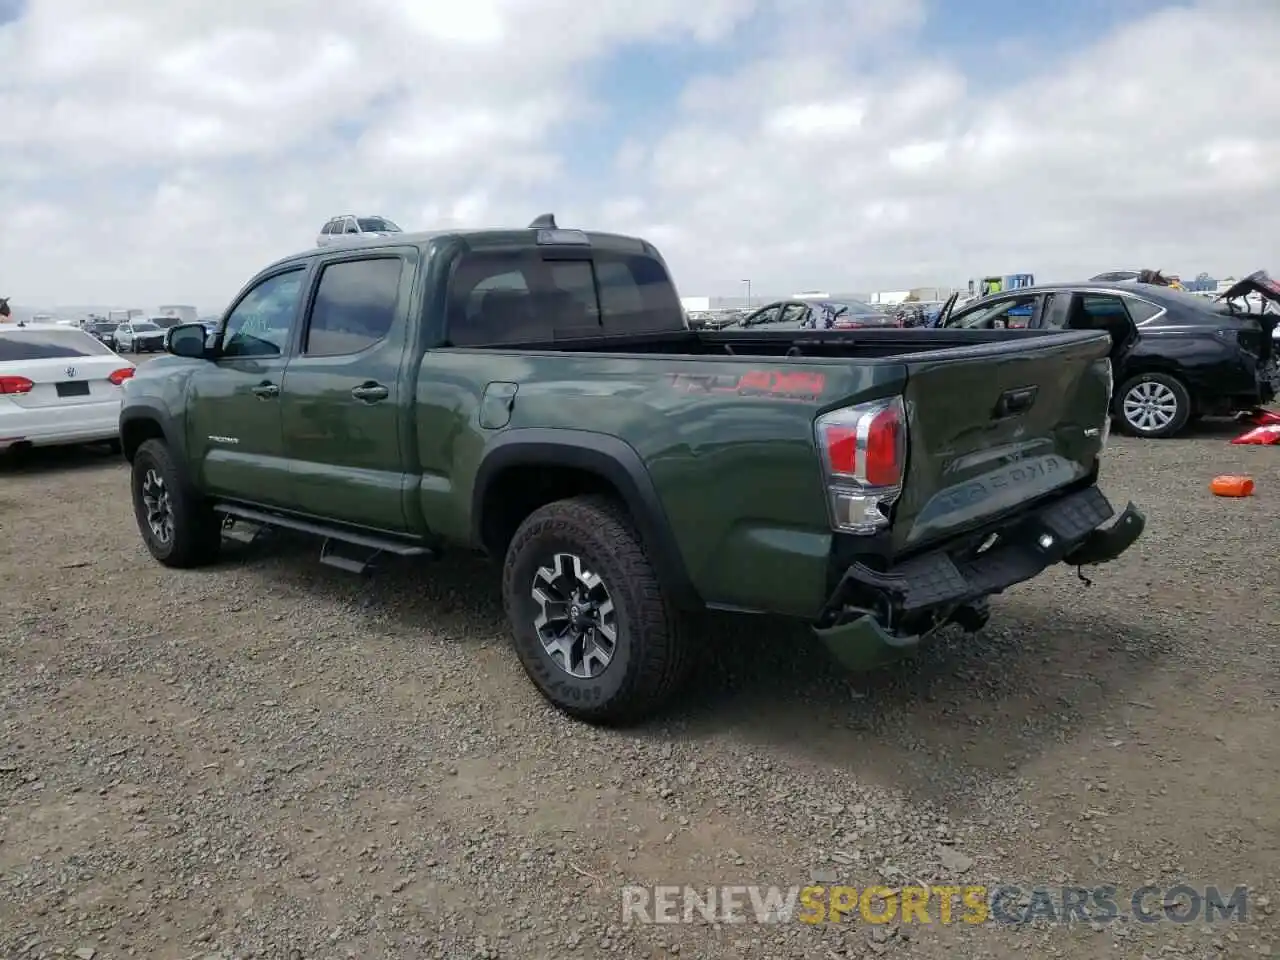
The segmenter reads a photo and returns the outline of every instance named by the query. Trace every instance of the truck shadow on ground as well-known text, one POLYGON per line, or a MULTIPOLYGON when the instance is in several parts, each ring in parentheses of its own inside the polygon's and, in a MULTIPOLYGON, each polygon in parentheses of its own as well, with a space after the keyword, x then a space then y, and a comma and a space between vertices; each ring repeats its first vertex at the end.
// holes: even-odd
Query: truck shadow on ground
MULTIPOLYGON (((863 778, 950 803, 974 780, 1005 775, 1103 724, 1116 707, 1140 698, 1145 679, 1166 653, 1169 645, 1156 634, 1119 619, 1101 603, 1090 614, 1070 610, 1034 594, 995 600, 991 625, 977 636, 948 630, 910 659, 869 672, 853 674, 838 666, 802 624, 772 618, 706 614, 693 621, 699 664, 687 688, 663 718, 627 732, 631 736, 692 742, 730 736, 818 764, 845 768, 863 778)), ((270 547, 233 548, 235 553, 286 588, 317 592, 363 612, 375 630, 392 632, 411 645, 428 632, 478 646, 508 636, 497 567, 469 557, 423 563, 398 562, 367 580, 331 570, 317 563, 315 543, 279 534, 270 547)), ((545 710, 534 688, 527 686, 530 702, 545 710)), ((518 691, 494 690, 492 696, 522 696, 518 691)), ((516 669, 511 673, 514 683, 528 683, 516 669)))

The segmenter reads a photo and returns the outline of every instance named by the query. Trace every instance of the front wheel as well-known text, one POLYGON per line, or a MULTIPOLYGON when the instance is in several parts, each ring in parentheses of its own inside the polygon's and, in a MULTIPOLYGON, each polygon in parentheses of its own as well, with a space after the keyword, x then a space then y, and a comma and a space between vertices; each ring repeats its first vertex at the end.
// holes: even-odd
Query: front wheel
POLYGON ((1174 436, 1185 427, 1193 412, 1191 396, 1186 386, 1174 376, 1162 373, 1143 373, 1131 378, 1122 385, 1115 398, 1115 410, 1122 429, 1130 435, 1147 438, 1165 438, 1174 436))
POLYGON ((218 557, 221 545, 221 520, 190 486, 173 454, 162 440, 153 439, 143 443, 135 453, 132 465, 131 486, 135 516, 140 532, 149 551, 156 560, 169 567, 188 568, 211 563, 218 557))
POLYGON ((512 628, 516 651, 525 670, 544 697, 563 712, 594 724, 636 723, 659 710, 687 676, 689 653, 683 618, 663 594, 654 569, 624 509, 605 497, 576 497, 548 504, 527 517, 515 534, 504 559, 503 600, 512 628))

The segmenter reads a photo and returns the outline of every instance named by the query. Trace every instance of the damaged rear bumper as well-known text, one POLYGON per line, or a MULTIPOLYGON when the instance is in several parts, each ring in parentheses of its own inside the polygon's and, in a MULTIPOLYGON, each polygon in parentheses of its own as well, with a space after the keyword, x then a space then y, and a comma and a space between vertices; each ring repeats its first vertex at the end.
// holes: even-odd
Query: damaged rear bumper
POLYGON ((1145 515, 1131 502, 1114 522, 1104 527, 1116 512, 1101 491, 1094 485, 1048 504, 999 527, 978 534, 988 542, 975 547, 973 534, 965 537, 962 543, 943 546, 879 572, 857 562, 847 568, 813 631, 842 664, 860 670, 901 656, 937 629, 951 622, 974 631, 986 623, 986 597, 1031 579, 1057 563, 1079 566, 1102 564, 1122 555, 1141 535, 1145 527, 1145 515))

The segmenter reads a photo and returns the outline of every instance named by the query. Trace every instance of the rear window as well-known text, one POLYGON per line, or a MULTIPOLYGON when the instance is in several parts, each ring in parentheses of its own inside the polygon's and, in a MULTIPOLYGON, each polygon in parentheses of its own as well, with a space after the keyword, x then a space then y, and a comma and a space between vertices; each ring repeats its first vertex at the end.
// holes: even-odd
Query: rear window
POLYGON ((109 355, 111 351, 91 336, 78 330, 41 330, 19 329, 0 332, 0 362, 38 360, 103 355, 109 355))
POLYGON ((678 330, 684 328, 684 316, 676 291, 661 262, 652 257, 601 251, 593 254, 593 260, 544 260, 537 250, 465 253, 457 264, 450 284, 447 314, 449 343, 460 346, 548 341, 601 334, 621 335, 678 330))

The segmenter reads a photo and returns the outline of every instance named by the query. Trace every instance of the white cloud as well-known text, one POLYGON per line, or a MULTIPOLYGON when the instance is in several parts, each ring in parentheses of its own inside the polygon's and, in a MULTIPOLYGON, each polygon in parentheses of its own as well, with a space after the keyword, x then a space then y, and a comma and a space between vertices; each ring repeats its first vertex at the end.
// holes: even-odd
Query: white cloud
MULTIPOLYGON (((572 0, 372 0, 359 4, 266 0, 253 2, 32 0, 24 18, 0 29, 0 291, 19 304, 196 302, 215 309, 265 261, 307 246, 325 218, 349 210, 383 213, 411 227, 518 224, 553 207, 563 222, 642 233, 662 246, 683 292, 736 294, 749 276, 755 291, 898 288, 917 283, 961 283, 972 275, 1030 270, 1045 280, 1123 266, 1238 273, 1272 263, 1280 203, 1280 87, 1274 80, 1280 9, 1272 0, 1207 0, 1135 21, 1063 61, 1053 36, 1018 56, 1026 68, 1012 85, 993 88, 979 51, 951 59, 917 37, 925 6, 902 0, 675 0, 585 5, 572 0), (730 68, 691 77, 678 98, 633 132, 590 83, 588 69, 635 43, 699 42, 730 68), (568 131, 587 129, 610 146, 584 175, 584 147, 568 131)), ((669 89, 658 75, 634 81, 669 89)))

